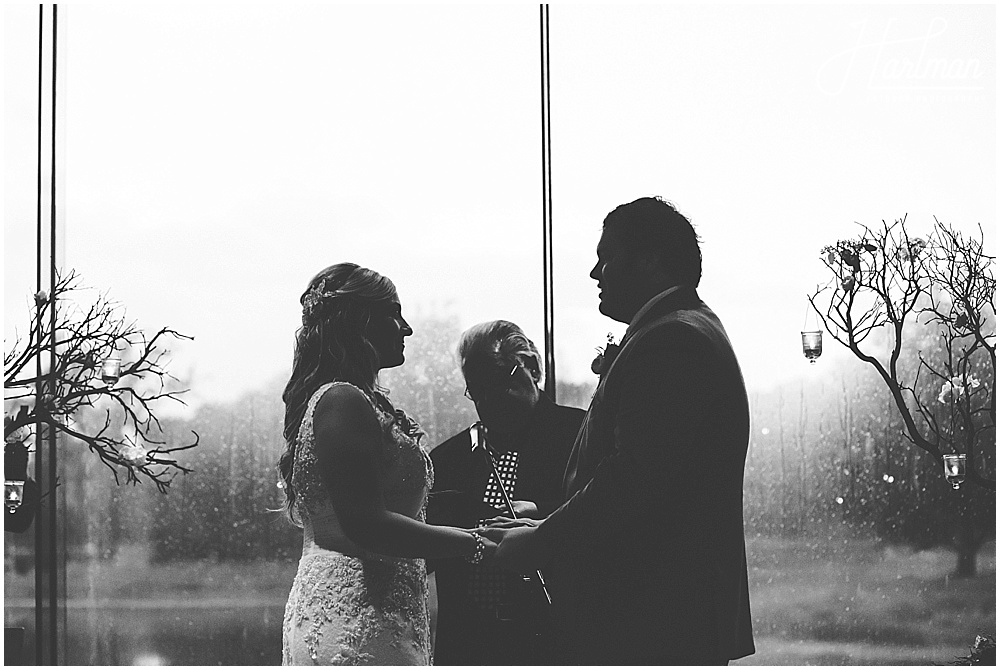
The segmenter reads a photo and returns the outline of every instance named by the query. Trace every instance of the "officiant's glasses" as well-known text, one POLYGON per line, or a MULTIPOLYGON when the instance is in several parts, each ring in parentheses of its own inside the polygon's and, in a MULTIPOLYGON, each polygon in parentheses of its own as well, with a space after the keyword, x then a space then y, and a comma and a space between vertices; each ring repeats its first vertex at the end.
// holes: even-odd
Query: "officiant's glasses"
POLYGON ((505 376, 496 384, 484 387, 480 387, 473 391, 467 385, 464 393, 465 397, 477 403, 489 397, 508 392, 512 386, 515 373, 521 365, 521 362, 516 362, 505 376))

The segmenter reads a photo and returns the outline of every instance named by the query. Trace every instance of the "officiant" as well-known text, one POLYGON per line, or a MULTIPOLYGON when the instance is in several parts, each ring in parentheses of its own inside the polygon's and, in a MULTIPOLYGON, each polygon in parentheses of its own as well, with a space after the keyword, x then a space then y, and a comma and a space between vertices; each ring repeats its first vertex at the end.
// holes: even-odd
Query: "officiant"
MULTIPOLYGON (((499 320, 478 324, 462 334, 458 352, 468 398, 474 402, 482 425, 456 434, 431 451, 436 476, 428 507, 428 522, 470 528, 500 514, 509 515, 505 492, 518 517, 543 518, 562 504, 562 480, 569 454, 585 411, 555 404, 541 389, 542 365, 538 349, 515 323, 499 320)), ((438 615, 434 660, 436 665, 531 665, 545 662, 540 653, 545 634, 548 603, 536 575, 523 576, 500 569, 450 559, 427 562, 437 577, 438 615)))

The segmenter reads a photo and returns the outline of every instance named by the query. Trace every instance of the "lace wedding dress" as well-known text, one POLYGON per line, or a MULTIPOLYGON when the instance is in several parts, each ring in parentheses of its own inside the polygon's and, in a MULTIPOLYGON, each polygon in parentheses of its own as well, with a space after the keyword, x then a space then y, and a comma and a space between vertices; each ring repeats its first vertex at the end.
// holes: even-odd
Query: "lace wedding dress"
MULTIPOLYGON (((425 561, 421 559, 389 557, 372 553, 353 544, 344 534, 318 472, 313 431, 313 415, 319 399, 333 384, 327 384, 317 390, 310 400, 300 426, 291 482, 298 493, 294 508, 302 522, 304 534, 302 555, 286 606, 283 624, 282 665, 429 665, 431 661, 425 561)), ((433 482, 432 462, 414 437, 415 425, 399 411, 401 421, 368 396, 382 427, 380 463, 383 493, 388 509, 423 521, 427 493, 433 482)))

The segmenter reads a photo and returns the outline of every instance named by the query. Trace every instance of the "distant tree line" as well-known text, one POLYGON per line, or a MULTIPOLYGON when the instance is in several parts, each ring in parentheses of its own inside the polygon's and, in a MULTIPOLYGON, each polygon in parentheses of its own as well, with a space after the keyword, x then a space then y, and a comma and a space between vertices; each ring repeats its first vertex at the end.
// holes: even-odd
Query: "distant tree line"
MULTIPOLYGON (((302 546, 300 532, 279 512, 283 499, 274 465, 284 446, 282 428, 284 408, 280 398, 285 379, 276 379, 265 388, 248 394, 232 403, 203 406, 193 420, 168 422, 167 431, 197 431, 201 438, 201 448, 188 461, 194 472, 175 481, 170 495, 152 501, 155 521, 149 529, 156 560, 195 559, 236 560, 294 557, 302 546)), ((414 319, 415 335, 408 340, 406 365, 384 372, 380 380, 394 404, 414 416, 426 433, 424 443, 429 449, 470 426, 477 418, 473 403, 463 396, 465 385, 455 354, 461 330, 456 317, 432 316, 414 319)), ((557 391, 561 402, 586 404, 593 386, 562 384, 557 391)))
MULTIPOLYGON (((958 548, 960 571, 975 571, 975 550, 995 534, 995 501, 989 491, 969 485, 953 492, 933 457, 908 447, 901 433, 900 421, 873 373, 856 361, 836 368, 821 361, 807 378, 751 395, 752 435, 745 475, 745 510, 747 534, 817 539, 821 542, 845 531, 925 548, 943 544, 958 548)), ((297 559, 302 535, 278 510, 283 500, 274 463, 284 448, 282 434, 283 408, 280 397, 285 379, 277 380, 232 402, 202 406, 193 418, 163 420, 167 440, 196 430, 202 441, 186 461, 194 472, 176 477, 166 497, 147 486, 113 487, 92 472, 100 466, 85 459, 66 463, 67 539, 71 553, 110 557, 122 543, 148 543, 154 561, 297 559)), ((473 404, 463 396, 464 384, 454 353, 460 331, 457 318, 431 317, 416 322, 406 364, 381 379, 394 402, 422 422, 430 448, 469 426, 476 418, 473 404)), ((595 384, 561 384, 556 391, 560 403, 587 407, 595 384)), ((978 467, 985 475, 995 472, 995 450, 982 448, 978 467)))

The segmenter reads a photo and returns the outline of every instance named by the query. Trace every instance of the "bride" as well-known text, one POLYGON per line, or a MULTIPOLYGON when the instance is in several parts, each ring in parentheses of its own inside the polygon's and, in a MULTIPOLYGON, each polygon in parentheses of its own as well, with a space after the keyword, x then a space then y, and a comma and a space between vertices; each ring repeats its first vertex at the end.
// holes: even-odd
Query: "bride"
POLYGON ((279 462, 288 513, 303 529, 303 550, 284 614, 282 650, 283 665, 367 664, 372 665, 429 665, 431 661, 425 559, 461 556, 475 564, 492 554, 497 546, 474 531, 424 523, 425 502, 434 478, 430 459, 419 442, 423 434, 413 420, 391 403, 377 383, 378 371, 404 363, 404 339, 413 332, 403 317, 396 289, 388 278, 354 264, 344 263, 328 267, 311 280, 302 298, 302 327, 297 334, 292 374, 284 391, 286 449, 279 462))

